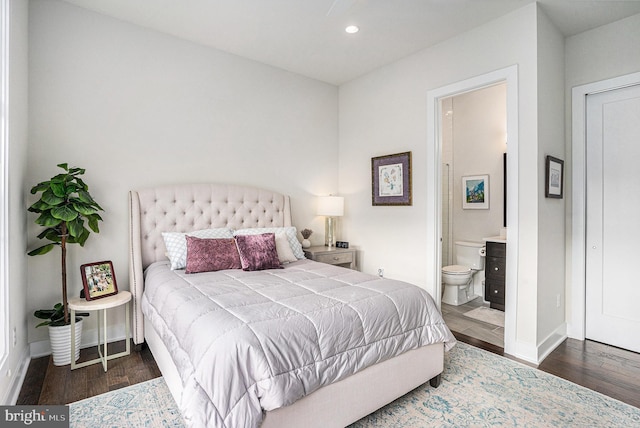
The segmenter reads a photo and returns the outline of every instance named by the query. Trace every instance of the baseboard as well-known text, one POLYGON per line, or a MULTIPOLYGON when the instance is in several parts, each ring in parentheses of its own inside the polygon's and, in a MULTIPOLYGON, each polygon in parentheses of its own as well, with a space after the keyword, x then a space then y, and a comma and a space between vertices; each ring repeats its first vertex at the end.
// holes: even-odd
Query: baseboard
POLYGON ((567 338, 567 323, 562 323, 542 342, 538 346, 538 365, 567 338))
MULTIPOLYGON (((29 344, 31 358, 36 358, 44 356, 51 355, 51 348, 49 340, 43 340, 41 341, 33 342, 29 344)), ((97 329, 92 329, 90 330, 83 330, 80 348, 82 349, 98 345, 98 334, 97 329)), ((119 326, 109 326, 107 333, 107 341, 112 342, 124 340, 126 336, 126 333, 124 325, 119 326)))
POLYGON ((516 341, 514 345, 507 350, 506 346, 504 352, 507 354, 535 365, 538 365, 537 355, 538 355, 537 347, 535 345, 516 341))
POLYGON ((0 403, 6 403, 9 405, 15 405, 17 401, 24 382, 31 358, 30 357, 29 347, 25 346, 24 350, 19 360, 19 365, 16 370, 7 392, 0 403))

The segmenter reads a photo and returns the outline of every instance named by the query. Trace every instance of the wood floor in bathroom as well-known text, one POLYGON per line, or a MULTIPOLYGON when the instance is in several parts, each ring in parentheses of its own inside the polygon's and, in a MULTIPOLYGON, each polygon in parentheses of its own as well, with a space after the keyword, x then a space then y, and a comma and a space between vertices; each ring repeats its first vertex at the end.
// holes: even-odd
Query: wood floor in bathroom
POLYGON ((472 337, 502 348, 504 347, 504 328, 465 316, 463 314, 483 305, 482 298, 477 298, 463 305, 457 306, 448 305, 442 302, 442 312, 444 320, 452 331, 472 337))

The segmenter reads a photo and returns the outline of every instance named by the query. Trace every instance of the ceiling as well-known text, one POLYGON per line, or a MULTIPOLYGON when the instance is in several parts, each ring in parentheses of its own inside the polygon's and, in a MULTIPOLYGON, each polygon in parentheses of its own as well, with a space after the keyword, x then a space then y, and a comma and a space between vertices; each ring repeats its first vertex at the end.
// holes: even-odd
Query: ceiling
MULTIPOLYGON (((382 66, 488 22, 535 1, 531 0, 64 0, 70 3, 141 26, 333 84, 339 85, 382 66), (343 29, 350 24, 359 25, 360 32, 348 35, 343 29)), ((636 14, 640 12, 640 0, 539 0, 542 9, 566 37, 636 14)))

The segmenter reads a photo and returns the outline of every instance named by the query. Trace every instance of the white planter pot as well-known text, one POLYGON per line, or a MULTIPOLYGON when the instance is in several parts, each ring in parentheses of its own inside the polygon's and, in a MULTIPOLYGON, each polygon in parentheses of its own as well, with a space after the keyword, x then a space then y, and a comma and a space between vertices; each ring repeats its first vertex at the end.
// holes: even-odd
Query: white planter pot
MULTIPOLYGON (((71 365, 71 360, 70 356, 71 352, 71 325, 65 325, 67 326, 48 327, 53 358, 53 362, 55 366, 71 365)), ((75 326, 75 362, 79 359, 83 323, 82 318, 77 318, 75 326)))

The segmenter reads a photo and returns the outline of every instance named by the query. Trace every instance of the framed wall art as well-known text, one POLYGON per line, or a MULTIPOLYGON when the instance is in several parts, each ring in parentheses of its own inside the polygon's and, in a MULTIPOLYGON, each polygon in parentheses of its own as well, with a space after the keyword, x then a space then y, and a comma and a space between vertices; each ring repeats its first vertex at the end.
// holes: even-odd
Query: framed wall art
POLYGON ((550 198, 563 198, 563 177, 564 161, 560 159, 550 156, 546 156, 545 179, 545 197, 550 198))
POLYGON ((478 175, 474 176, 462 176, 462 209, 489 209, 489 175, 478 175))
POLYGON ((118 293, 116 280, 111 260, 85 264, 80 267, 84 289, 84 293, 86 300, 92 300, 113 295, 118 293))
POLYGON ((392 205, 390 206, 412 205, 411 153, 412 152, 405 152, 386 156, 374 157, 371 160, 372 188, 372 205, 377 206, 392 205))

